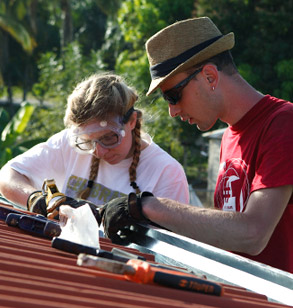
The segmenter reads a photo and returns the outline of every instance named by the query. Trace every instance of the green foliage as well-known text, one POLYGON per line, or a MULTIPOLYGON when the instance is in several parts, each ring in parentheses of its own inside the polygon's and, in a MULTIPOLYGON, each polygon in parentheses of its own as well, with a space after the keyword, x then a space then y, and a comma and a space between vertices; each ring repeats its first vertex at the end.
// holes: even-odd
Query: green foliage
POLYGON ((32 138, 36 140, 39 139, 47 140, 50 136, 60 131, 63 127, 63 120, 62 116, 63 114, 64 108, 58 109, 59 107, 52 108, 43 106, 36 106, 35 111, 31 117, 30 121, 27 126, 26 131, 22 135, 25 140, 32 138))
POLYGON ((34 106, 29 103, 24 102, 19 109, 15 115, 10 119, 9 113, 2 108, 0 108, 0 132, 1 136, 0 151, 0 168, 9 160, 15 156, 25 151, 32 146, 39 142, 41 140, 28 140, 24 141, 22 135, 29 121, 31 116, 34 111, 34 106))
POLYGON ((125 41, 116 20, 111 20, 111 19, 107 21, 106 31, 104 39, 104 43, 101 47, 97 54, 98 54, 99 62, 97 66, 101 69, 109 70, 114 71, 117 59, 120 58, 120 53, 123 53, 123 51, 128 49, 128 45, 125 41))
POLYGON ((180 134, 183 132, 180 126, 180 122, 176 119, 172 119, 168 114, 168 105, 163 99, 159 98, 155 102, 154 104, 146 105, 144 109, 144 120, 145 130, 153 137, 154 141, 158 144, 165 150, 173 155, 178 161, 183 161, 183 157, 184 149, 180 141, 180 134))
MULTIPOLYGON (((292 59, 293 31, 293 26, 292 1, 270 0, 262 0, 258 1, 248 0, 218 0, 212 2, 208 0, 198 0, 196 3, 196 15, 201 16, 205 15, 210 17, 224 34, 231 32, 235 32, 235 46, 232 51, 236 64, 239 67, 249 75, 249 80, 253 86, 262 92, 273 94, 278 93, 280 97, 288 97, 288 90, 282 78, 276 78, 281 73, 278 71, 279 63, 283 61, 289 61, 292 59)), ((292 93, 289 99, 293 100, 292 93)), ((287 80, 287 76, 283 75, 287 80)))
POLYGON ((20 43, 23 48, 27 53, 31 54, 33 50, 36 46, 36 42, 35 41, 30 35, 23 25, 12 18, 4 15, 0 13, 0 28, 1 28, 7 32, 19 43, 20 43))
POLYGON ((118 13, 118 21, 122 32, 126 41, 133 44, 134 49, 142 49, 147 39, 158 31, 177 20, 179 20, 191 17, 194 6, 194 0, 185 0, 184 3, 180 0, 126 0, 122 2, 121 10, 118 13))
POLYGON ((275 91, 273 92, 275 96, 280 97, 284 99, 289 100, 291 101, 293 97, 293 59, 289 59, 291 60, 285 60, 278 62, 276 66, 277 76, 280 81, 281 79, 281 84, 280 89, 275 89, 275 91))
POLYGON ((120 7, 121 3, 121 0, 110 0, 112 1, 106 0, 95 0, 95 2, 98 6, 106 15, 111 16, 111 17, 116 15, 117 12, 120 7))
POLYGON ((9 121, 9 114, 4 108, 0 108, 0 128, 1 132, 2 132, 4 128, 9 121))
POLYGON ((245 79, 251 84, 257 84, 257 81, 258 83, 260 77, 253 72, 253 67, 250 65, 246 63, 241 63, 243 64, 238 65, 238 70, 239 72, 242 76, 245 79))
POLYGON ((141 48, 147 38, 155 32, 159 30, 167 25, 165 21, 160 18, 160 12, 156 5, 158 1, 138 0, 127 0, 122 2, 122 6, 118 14, 118 21, 122 32, 126 41, 133 44, 134 49, 141 48), (149 21, 153 21, 157 21, 155 23, 149 21))
POLYGON ((26 13, 26 4, 28 1, 4 1, 0 7, 0 29, 8 33, 22 46, 25 52, 31 54, 36 46, 36 41, 31 35, 28 30, 23 23, 23 20, 26 13))
POLYGON ((1 1, 0 11, 6 17, 5 24, 2 30, 0 25, 0 39, 1 43, 0 50, 0 68, 2 75, 0 78, 0 85, 2 80, 3 84, 7 90, 8 102, 13 103, 13 87, 20 87, 23 91, 23 100, 25 100, 27 92, 31 90, 32 84, 37 80, 36 61, 39 53, 52 48, 56 47, 56 30, 54 33, 54 26, 48 24, 48 14, 45 10, 47 4, 43 1, 29 0, 20 0, 16 1, 1 1))
POLYGON ((146 88, 150 81, 149 68, 148 60, 145 52, 140 50, 138 51, 132 52, 126 51, 121 52, 116 62, 115 71, 122 75, 126 76, 131 83, 135 85, 136 89, 144 95, 146 88))
POLYGON ((86 57, 82 54, 80 46, 78 42, 73 42, 64 49, 61 57, 56 53, 52 52, 48 52, 42 55, 38 64, 38 67, 40 71, 39 82, 33 86, 33 94, 38 98, 41 103, 41 106, 37 108, 37 112, 33 115, 32 120, 27 129, 27 134, 32 135, 36 138, 38 138, 42 136, 47 138, 64 128, 63 120, 67 98, 74 88, 76 84, 91 74, 98 71, 97 64, 99 61, 99 53, 92 51, 89 56, 86 57), (46 103, 44 106, 44 100, 46 103))
POLYGON ((91 50, 99 50, 104 42, 104 37, 107 23, 107 19, 106 12, 111 13, 115 10, 116 0, 106 1, 108 2, 106 5, 105 1, 99 0, 88 0, 86 1, 70 1, 72 6, 73 29, 74 35, 74 40, 78 41, 81 51, 83 55, 90 55, 91 50))
POLYGON ((41 101, 48 100, 61 101, 64 103, 68 95, 73 89, 77 82, 79 82, 89 74, 98 70, 97 69, 96 64, 98 60, 96 53, 92 52, 89 57, 83 57, 79 43, 75 41, 67 46, 64 50, 61 58, 57 53, 51 52, 44 53, 37 64, 40 71, 39 82, 34 85, 33 89, 33 93, 41 101))

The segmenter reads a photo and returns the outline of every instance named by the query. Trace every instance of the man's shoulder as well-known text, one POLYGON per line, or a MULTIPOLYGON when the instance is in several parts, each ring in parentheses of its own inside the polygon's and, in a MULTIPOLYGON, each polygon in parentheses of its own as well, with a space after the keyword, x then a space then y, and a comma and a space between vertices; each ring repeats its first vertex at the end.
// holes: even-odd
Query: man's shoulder
POLYGON ((275 97, 270 95, 266 95, 265 98, 265 103, 269 103, 270 104, 269 106, 275 107, 276 110, 280 110, 281 112, 283 109, 292 110, 293 112, 293 106, 292 102, 289 101, 284 99, 275 97))

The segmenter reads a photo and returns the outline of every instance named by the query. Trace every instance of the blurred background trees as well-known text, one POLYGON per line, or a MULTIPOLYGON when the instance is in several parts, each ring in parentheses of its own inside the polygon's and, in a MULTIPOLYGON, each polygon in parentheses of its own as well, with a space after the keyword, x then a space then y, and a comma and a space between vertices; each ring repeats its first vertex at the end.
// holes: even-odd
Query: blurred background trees
MULTIPOLYGON (((242 75, 258 90, 293 101, 293 0, 284 1, 278 0, 219 0, 215 1, 201 0, 54 0, 0 0, 0 102, 5 113, 5 124, 9 122, 8 115, 11 120, 20 107, 19 103, 26 100, 34 104, 34 110, 26 124, 26 129, 16 137, 23 142, 45 139, 63 128, 63 116, 67 97, 79 81, 92 73, 102 71, 113 71, 124 76, 129 83, 135 87, 140 95, 139 107, 145 111, 145 128, 153 137, 155 141, 183 164, 190 181, 195 185, 200 185, 205 179, 204 167, 206 163, 206 145, 201 136, 201 132, 194 127, 168 116, 168 107, 157 92, 149 97, 144 96, 150 83, 149 68, 144 46, 147 39, 162 28, 178 20, 200 16, 209 16, 224 34, 231 32, 235 32, 236 44, 232 51, 236 63, 242 75)), ((224 126, 219 122, 213 129, 224 126)))

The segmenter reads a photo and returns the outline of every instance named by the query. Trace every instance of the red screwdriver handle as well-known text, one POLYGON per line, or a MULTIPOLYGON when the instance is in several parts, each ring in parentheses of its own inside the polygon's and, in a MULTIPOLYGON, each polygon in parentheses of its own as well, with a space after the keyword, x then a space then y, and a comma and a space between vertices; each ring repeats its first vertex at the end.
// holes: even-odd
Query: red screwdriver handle
POLYGON ((126 264, 131 266, 136 270, 129 274, 125 273, 125 277, 129 280, 134 281, 140 283, 151 284, 155 283, 156 284, 172 287, 177 289, 181 289, 196 292, 212 295, 220 296, 223 292, 222 286, 216 283, 208 281, 204 279, 199 278, 192 274, 164 269, 153 267, 148 263, 137 259, 131 259, 126 264))

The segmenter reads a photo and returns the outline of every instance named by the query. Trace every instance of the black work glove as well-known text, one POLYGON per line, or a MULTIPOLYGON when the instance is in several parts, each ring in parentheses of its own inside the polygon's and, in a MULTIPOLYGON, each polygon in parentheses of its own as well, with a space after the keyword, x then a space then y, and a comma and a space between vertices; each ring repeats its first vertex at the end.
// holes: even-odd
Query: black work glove
POLYGON ((99 212, 99 208, 94 204, 88 201, 75 199, 64 195, 60 193, 57 197, 53 199, 48 202, 47 198, 47 194, 41 191, 37 191, 32 193, 29 197, 27 201, 27 209, 32 212, 40 214, 46 217, 55 219, 59 220, 59 209, 61 205, 68 205, 74 208, 77 208, 87 203, 88 203, 99 225, 101 224, 101 217, 99 212))
POLYGON ((122 197, 114 199, 105 204, 100 211, 102 217, 102 221, 104 229, 106 236, 112 240, 112 242, 120 244, 124 242, 123 238, 122 238, 126 230, 130 228, 130 226, 134 225, 139 222, 157 225, 153 223, 144 216, 142 212, 142 206, 141 201, 144 197, 153 196, 153 194, 149 192, 143 192, 139 194, 131 193, 127 196, 122 197), (118 231, 122 232, 122 236, 118 234, 118 231))

